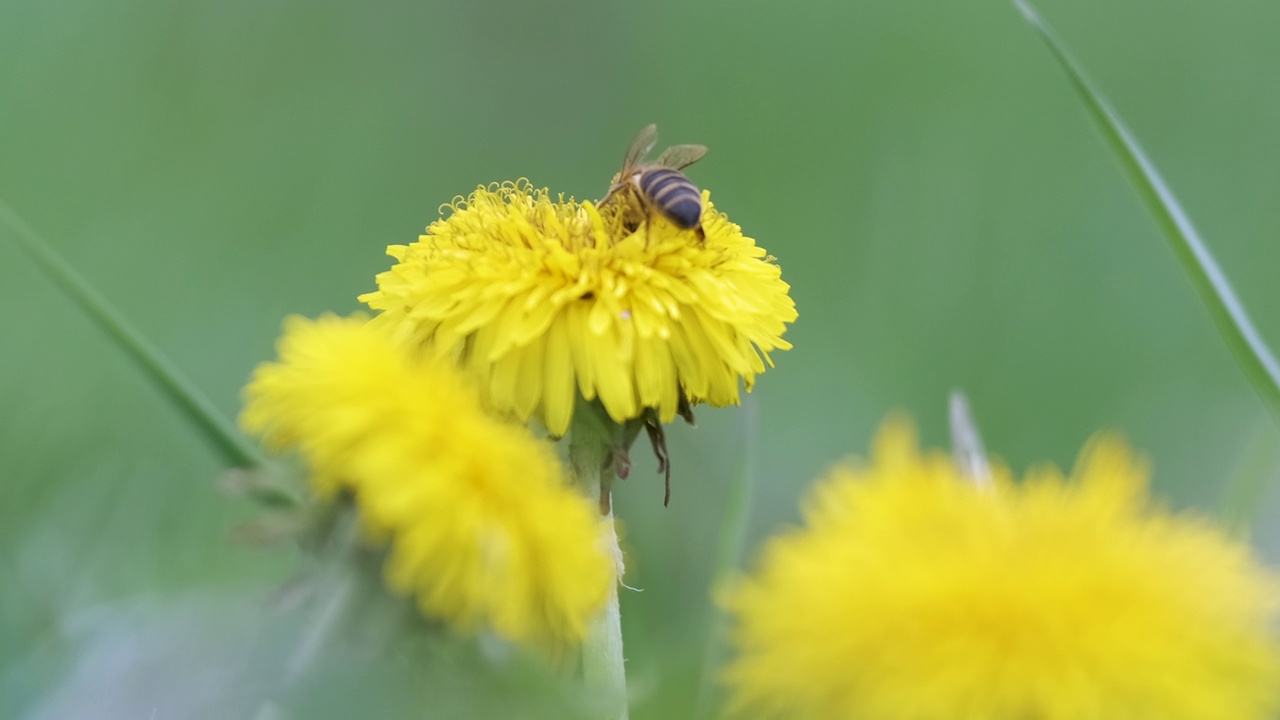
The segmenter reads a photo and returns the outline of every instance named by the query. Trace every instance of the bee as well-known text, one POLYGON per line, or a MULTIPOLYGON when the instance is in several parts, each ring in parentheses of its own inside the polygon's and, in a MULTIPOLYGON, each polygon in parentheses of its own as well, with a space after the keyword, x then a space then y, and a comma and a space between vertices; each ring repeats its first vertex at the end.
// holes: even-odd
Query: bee
POLYGON ((707 148, 701 145, 678 145, 667 148, 653 163, 646 163, 645 158, 657 142, 657 125, 651 124, 643 128, 628 148, 621 171, 616 175, 608 192, 598 205, 606 205, 623 193, 631 193, 639 200, 647 215, 655 210, 681 229, 696 229, 700 237, 706 239, 700 223, 703 209, 701 191, 679 171, 696 162, 706 154, 707 148))

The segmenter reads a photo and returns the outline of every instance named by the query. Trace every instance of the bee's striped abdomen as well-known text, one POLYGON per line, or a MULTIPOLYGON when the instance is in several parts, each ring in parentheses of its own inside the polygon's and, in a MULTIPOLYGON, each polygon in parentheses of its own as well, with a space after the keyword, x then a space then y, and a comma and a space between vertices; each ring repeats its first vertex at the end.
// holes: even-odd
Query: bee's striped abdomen
POLYGON ((681 173, 667 168, 656 168, 642 172, 637 180, 639 188, 651 206, 677 225, 686 229, 699 227, 702 211, 701 191, 681 173))

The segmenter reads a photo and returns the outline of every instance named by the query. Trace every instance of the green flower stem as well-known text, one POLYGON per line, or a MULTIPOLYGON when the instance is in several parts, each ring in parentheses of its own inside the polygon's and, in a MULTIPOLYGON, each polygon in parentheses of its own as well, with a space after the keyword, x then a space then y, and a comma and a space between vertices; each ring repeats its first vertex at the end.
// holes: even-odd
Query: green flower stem
POLYGON ((210 400, 130 322, 78 273, 28 224, 7 204, 0 200, 0 220, 12 230, 19 246, 45 273, 67 295, 123 350, 184 416, 230 467, 245 468, 262 465, 262 459, 256 448, 241 436, 230 421, 220 413, 210 400))
MULTIPOLYGON (((621 428, 610 419, 599 404, 580 401, 576 408, 569 439, 570 464, 584 494, 602 508, 611 507, 607 512, 609 531, 605 540, 608 550, 617 559, 620 582, 622 574, 621 553, 613 523, 611 504, 606 505, 613 477, 613 455, 616 438, 620 436, 621 428)), ((605 607, 592 623, 582 647, 583 676, 586 686, 605 706, 608 720, 627 720, 628 708, 619 599, 616 584, 611 590, 605 607)))

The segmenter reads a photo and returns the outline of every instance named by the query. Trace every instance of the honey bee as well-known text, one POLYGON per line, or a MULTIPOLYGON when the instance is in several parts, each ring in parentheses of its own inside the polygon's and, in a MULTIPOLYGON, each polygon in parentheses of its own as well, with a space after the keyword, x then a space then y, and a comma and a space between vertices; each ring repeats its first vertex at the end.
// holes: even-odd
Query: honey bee
POLYGON ((707 148, 701 145, 678 145, 667 148, 653 163, 646 163, 645 158, 657 142, 657 125, 651 124, 643 128, 628 148, 621 171, 616 175, 608 192, 598 205, 604 206, 626 191, 638 198, 646 213, 658 212, 681 229, 695 229, 701 238, 706 239, 701 226, 702 204, 701 191, 679 171, 696 162, 706 154, 707 148))

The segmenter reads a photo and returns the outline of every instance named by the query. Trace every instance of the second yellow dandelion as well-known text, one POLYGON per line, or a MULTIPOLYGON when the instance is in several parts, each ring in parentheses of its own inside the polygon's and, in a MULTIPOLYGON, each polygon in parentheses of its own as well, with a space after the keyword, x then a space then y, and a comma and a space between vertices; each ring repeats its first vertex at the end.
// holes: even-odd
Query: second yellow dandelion
POLYGON ((607 530, 591 505, 567 485, 562 468, 547 444, 535 440, 525 428, 500 422, 483 412, 471 384, 449 366, 411 353, 384 330, 367 325, 364 319, 327 316, 315 321, 290 317, 279 345, 279 361, 262 365, 247 388, 243 427, 259 434, 274 448, 295 448, 311 470, 314 488, 322 495, 348 491, 373 539, 389 538, 392 549, 384 572, 392 587, 415 595, 424 613, 464 631, 487 628, 515 641, 541 644, 579 641, 615 583, 614 566, 601 544, 607 530))
POLYGON ((1077 720, 1081 718, 1145 720, 1266 720, 1280 710, 1280 645, 1273 634, 1279 617, 1280 581, 1241 544, 1202 519, 1169 513, 1148 501, 1145 468, 1118 440, 1103 438, 1087 447, 1070 479, 1050 467, 1032 472, 1019 485, 997 470, 994 488, 981 488, 963 478, 944 453, 920 454, 909 426, 895 422, 882 431, 869 465, 840 467, 821 483, 805 506, 806 526, 769 541, 759 569, 723 596, 736 621, 737 658, 726 671, 735 709, 745 716, 779 718, 878 718, 882 720, 1077 720))

